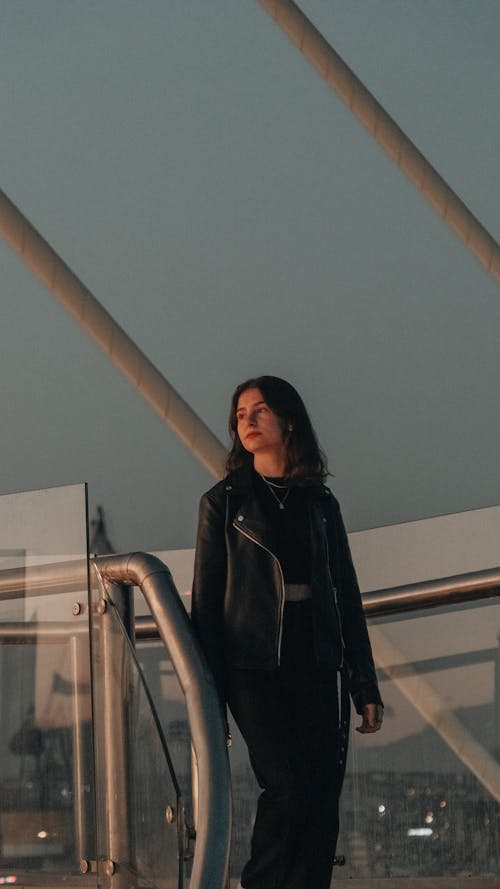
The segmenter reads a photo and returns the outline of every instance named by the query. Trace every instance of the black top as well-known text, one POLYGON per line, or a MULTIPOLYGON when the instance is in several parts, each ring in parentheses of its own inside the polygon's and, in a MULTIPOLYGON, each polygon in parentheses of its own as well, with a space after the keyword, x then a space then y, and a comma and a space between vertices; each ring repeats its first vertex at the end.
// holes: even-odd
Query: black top
POLYGON ((280 486, 270 488, 258 473, 254 473, 256 494, 267 516, 277 542, 277 555, 283 571, 285 583, 307 584, 311 579, 311 549, 309 525, 309 500, 307 487, 293 485, 287 486, 287 479, 268 477, 268 481, 280 486), (282 502, 283 508, 279 507, 282 502))

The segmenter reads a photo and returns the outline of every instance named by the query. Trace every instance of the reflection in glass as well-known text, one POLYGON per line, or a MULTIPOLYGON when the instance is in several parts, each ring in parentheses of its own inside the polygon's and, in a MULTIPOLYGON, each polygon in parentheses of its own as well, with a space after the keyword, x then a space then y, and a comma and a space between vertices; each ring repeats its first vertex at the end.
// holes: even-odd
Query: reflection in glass
POLYGON ((376 661, 379 665, 386 716, 383 732, 371 738, 352 737, 350 764, 342 804, 342 833, 338 847, 346 856, 345 876, 407 877, 412 876, 492 876, 498 874, 500 859, 500 770, 498 759, 499 688, 494 686, 499 664, 497 633, 500 628, 500 606, 488 600, 475 606, 456 607, 398 619, 375 621, 370 628, 376 661))
POLYGON ((186 816, 189 823, 193 824, 192 781, 191 737, 185 699, 170 659, 163 643, 159 641, 141 642, 137 641, 136 654, 154 704, 155 711, 161 724, 162 731, 166 740, 171 760, 181 792, 186 816))

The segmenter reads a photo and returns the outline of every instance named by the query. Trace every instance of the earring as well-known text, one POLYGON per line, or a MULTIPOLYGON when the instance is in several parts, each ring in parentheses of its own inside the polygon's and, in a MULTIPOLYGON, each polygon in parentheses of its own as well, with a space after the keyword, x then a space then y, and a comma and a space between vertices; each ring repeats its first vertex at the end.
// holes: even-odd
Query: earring
POLYGON ((293 425, 289 424, 288 426, 288 430, 289 432, 293 431, 293 425))

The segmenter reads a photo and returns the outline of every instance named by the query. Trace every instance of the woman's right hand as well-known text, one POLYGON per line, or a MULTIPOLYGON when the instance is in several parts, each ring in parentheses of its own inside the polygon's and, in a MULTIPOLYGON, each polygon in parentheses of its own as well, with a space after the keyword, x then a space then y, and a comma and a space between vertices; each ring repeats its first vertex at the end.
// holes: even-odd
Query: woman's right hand
POLYGON ((370 703, 363 706, 362 714, 362 722, 360 726, 356 727, 356 731, 363 734, 366 733, 373 733, 379 731, 382 725, 384 709, 380 704, 370 704, 370 703))

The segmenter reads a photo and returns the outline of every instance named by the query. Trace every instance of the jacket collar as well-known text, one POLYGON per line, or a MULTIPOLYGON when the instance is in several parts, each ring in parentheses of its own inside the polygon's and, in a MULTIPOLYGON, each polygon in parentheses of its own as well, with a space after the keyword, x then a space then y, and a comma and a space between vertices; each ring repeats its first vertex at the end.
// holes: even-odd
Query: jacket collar
POLYGON ((251 467, 247 465, 229 473, 223 481, 225 492, 231 495, 243 495, 247 494, 252 490, 253 484, 253 472, 251 467))
MULTIPOLYGON (((227 475, 223 482, 225 493, 229 495, 248 495, 253 490, 254 476, 253 466, 247 465, 235 470, 227 475)), ((314 485, 309 487, 310 496, 315 499, 321 499, 330 495, 329 489, 323 485, 314 485)))

